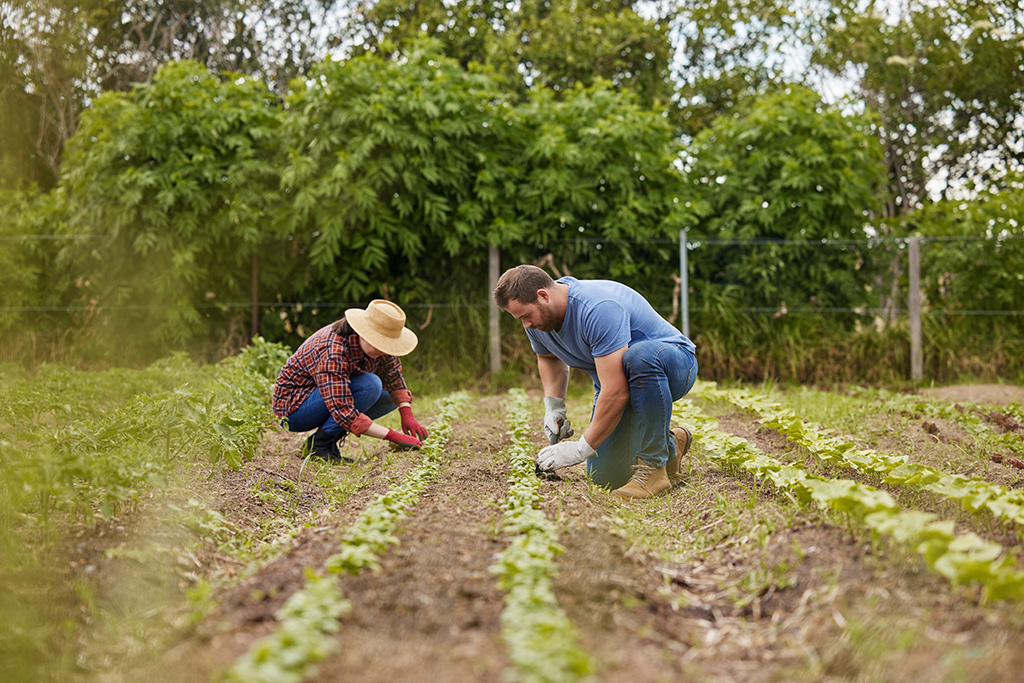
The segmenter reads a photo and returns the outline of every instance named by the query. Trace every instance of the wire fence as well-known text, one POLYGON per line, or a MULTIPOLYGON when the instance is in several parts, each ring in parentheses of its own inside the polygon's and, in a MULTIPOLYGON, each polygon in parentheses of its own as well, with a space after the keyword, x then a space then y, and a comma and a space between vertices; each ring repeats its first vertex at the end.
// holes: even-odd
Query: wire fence
MULTIPOLYGON (((680 238, 655 238, 642 240, 623 238, 576 237, 550 241, 563 244, 591 244, 598 248, 605 244, 644 245, 684 245, 687 253, 697 252, 705 246, 763 247, 772 246, 877 248, 886 244, 903 249, 914 239, 921 245, 929 243, 1000 243, 1024 239, 1024 234, 998 234, 990 236, 878 236, 861 239, 825 238, 813 240, 773 238, 744 238, 740 239, 704 238, 689 239, 683 230, 680 238)), ((190 306, 197 310, 251 310, 254 306, 261 309, 292 310, 315 309, 338 310, 362 306, 365 302, 307 301, 246 301, 200 302, 190 306)), ((834 314, 866 316, 892 315, 892 308, 855 306, 736 306, 729 309, 736 313, 802 315, 823 315, 834 314)), ((1024 315, 1024 309, 974 309, 926 308, 920 313, 927 316, 992 317, 1004 316, 1015 317, 1024 315)), ((4 306, 0 311, 7 313, 84 313, 97 310, 97 306, 87 304, 59 305, 27 305, 4 306)), ((48 241, 105 239, 103 235, 14 234, 0 236, 1 241, 48 241)), ((432 302, 402 303, 408 309, 485 309, 490 305, 485 299, 478 303, 438 301, 432 302)), ((170 310, 176 306, 156 304, 104 304, 101 309, 108 312, 134 312, 170 310)), ((681 272, 680 277, 686 282, 689 272, 681 272)), ((680 270, 691 270, 687 265, 680 270)))

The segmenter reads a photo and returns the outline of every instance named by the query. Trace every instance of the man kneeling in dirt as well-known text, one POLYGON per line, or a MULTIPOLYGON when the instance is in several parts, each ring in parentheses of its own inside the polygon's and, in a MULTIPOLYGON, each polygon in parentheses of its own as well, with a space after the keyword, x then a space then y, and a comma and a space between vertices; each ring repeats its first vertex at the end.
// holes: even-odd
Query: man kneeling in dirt
POLYGON ((648 498, 666 491, 693 439, 686 428, 670 429, 672 403, 687 394, 698 376, 694 344, 659 315, 642 295, 621 283, 605 280, 579 280, 567 276, 555 281, 543 270, 531 265, 519 265, 504 272, 492 293, 497 306, 521 321, 538 360, 538 368, 545 395, 544 430, 551 444, 540 451, 536 462, 544 472, 587 462, 587 473, 596 484, 612 488, 612 494, 624 498, 648 498), (590 424, 578 441, 563 441, 574 434, 566 415, 565 400, 570 368, 585 370, 594 380, 595 397, 590 424))

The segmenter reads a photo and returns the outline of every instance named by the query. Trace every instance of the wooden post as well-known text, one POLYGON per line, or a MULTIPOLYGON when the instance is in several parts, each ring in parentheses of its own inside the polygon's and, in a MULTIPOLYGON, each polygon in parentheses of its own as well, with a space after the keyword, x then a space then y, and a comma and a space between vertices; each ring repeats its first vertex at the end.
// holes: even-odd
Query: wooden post
POLYGON ((920 239, 917 235, 908 239, 909 279, 909 299, 908 304, 910 320, 911 380, 916 381, 923 379, 922 340, 921 302, 920 281, 920 239))
POLYGON ((489 259, 489 284, 488 291, 489 313, 490 371, 492 376, 496 376, 501 369, 500 312, 491 294, 496 286, 500 273, 500 254, 498 248, 491 244, 488 251, 489 259))
POLYGON ((251 338, 258 336, 259 332, 258 299, 258 257, 255 251, 252 257, 251 282, 251 338))

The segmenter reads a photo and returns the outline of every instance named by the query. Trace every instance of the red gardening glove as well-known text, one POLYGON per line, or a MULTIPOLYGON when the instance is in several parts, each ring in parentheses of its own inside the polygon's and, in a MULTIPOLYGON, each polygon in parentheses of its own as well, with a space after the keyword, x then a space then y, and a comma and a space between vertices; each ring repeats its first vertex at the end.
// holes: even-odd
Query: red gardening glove
POLYGON ((401 425, 402 431, 406 434, 412 435, 416 437, 421 441, 426 439, 428 435, 427 431, 415 418, 409 406, 403 406, 398 408, 401 418, 401 425))
POLYGON ((419 448, 423 443, 414 437, 399 433, 394 430, 389 429, 385 439, 403 449, 419 448))

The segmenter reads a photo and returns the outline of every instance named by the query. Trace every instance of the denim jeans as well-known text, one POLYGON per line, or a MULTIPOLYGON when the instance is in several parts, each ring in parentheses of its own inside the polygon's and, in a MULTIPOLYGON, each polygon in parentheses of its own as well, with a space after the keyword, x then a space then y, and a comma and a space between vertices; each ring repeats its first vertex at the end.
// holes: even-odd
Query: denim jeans
MULTIPOLYGON (((292 432, 303 432, 321 428, 330 436, 339 438, 347 432, 331 416, 318 387, 298 408, 280 423, 292 432)), ((373 420, 394 411, 396 407, 388 393, 384 391, 381 379, 375 373, 363 373, 350 377, 349 385, 353 396, 355 408, 373 420)))
POLYGON ((616 489, 628 481, 632 473, 632 467, 638 458, 655 467, 664 467, 675 452, 675 441, 670 432, 670 422, 673 402, 683 397, 692 387, 697 377, 697 362, 694 354, 677 344, 652 341, 643 341, 627 349, 622 361, 629 387, 629 400, 618 424, 610 436, 596 449, 597 454, 587 460, 587 473, 596 484, 616 489))

